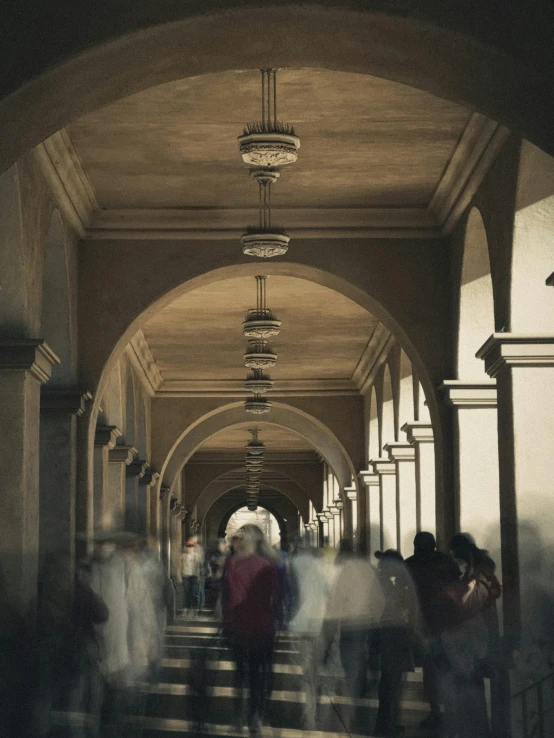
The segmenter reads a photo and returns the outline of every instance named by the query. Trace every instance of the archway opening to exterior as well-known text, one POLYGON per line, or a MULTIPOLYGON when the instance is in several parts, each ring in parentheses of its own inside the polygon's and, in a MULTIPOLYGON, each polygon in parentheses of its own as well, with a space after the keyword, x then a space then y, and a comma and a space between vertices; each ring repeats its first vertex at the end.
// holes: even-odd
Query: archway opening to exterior
POLYGON ((275 516, 268 510, 260 506, 254 511, 250 510, 245 506, 234 512, 229 519, 225 531, 225 537, 228 543, 234 534, 244 525, 254 525, 258 527, 264 535, 266 541, 272 546, 280 545, 281 537, 280 526, 275 516))

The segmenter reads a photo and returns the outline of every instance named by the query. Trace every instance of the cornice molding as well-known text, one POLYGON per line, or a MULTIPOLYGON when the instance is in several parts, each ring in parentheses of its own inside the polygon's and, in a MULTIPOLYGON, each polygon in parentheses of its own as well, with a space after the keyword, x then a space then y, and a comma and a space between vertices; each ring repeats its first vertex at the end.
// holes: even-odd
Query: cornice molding
MULTIPOLYGON (((160 209, 126 209, 100 210, 94 213, 85 237, 94 240, 132 239, 197 240, 238 240, 244 232, 246 223, 255 222, 258 215, 255 208, 204 208, 160 209)), ((287 231, 294 239, 323 238, 327 239, 348 238, 433 238, 442 236, 433 214, 426 208, 273 208, 276 220, 287 224, 287 231)))
POLYGON ((35 158, 41 169, 63 214, 80 236, 84 237, 94 212, 100 209, 92 186, 84 170, 83 166, 66 129, 62 129, 48 138, 34 149, 35 158))
POLYGON ((469 381, 459 380, 444 380, 438 388, 444 394, 445 402, 448 407, 480 408, 497 408, 497 392, 495 379, 484 379, 482 380, 469 381))
MULTIPOLYGON (((266 466, 270 466, 274 464, 309 465, 315 465, 319 466, 321 462, 315 452, 308 451, 304 452, 291 451, 289 452, 284 451, 282 452, 265 452, 264 457, 266 466)), ((242 467, 245 467, 245 461, 244 452, 239 451, 235 452, 206 451, 202 452, 197 452, 187 461, 187 465, 206 464, 236 464, 242 467)))
POLYGON ((0 342, 0 371, 24 371, 43 384, 50 379, 52 367, 60 363, 59 358, 43 339, 5 339, 0 342))
POLYGON ((510 367, 554 367, 554 335, 537 335, 510 333, 493 333, 476 354, 477 358, 484 359, 487 374, 494 378, 502 371, 510 367))
MULTIPOLYGON (((162 380, 155 397, 245 397, 244 380, 173 380, 165 381, 162 380)), ((354 383, 348 379, 281 380, 275 379, 271 397, 301 396, 358 395, 359 391, 354 383)))
POLYGON ((163 379, 154 356, 146 339, 142 330, 139 330, 131 340, 127 347, 127 354, 135 368, 141 377, 146 388, 150 396, 154 396, 163 385, 163 379))
POLYGON ((472 113, 430 202, 429 210, 433 215, 443 236, 451 233, 463 213, 469 205, 490 167, 510 134, 508 129, 478 113, 472 113))

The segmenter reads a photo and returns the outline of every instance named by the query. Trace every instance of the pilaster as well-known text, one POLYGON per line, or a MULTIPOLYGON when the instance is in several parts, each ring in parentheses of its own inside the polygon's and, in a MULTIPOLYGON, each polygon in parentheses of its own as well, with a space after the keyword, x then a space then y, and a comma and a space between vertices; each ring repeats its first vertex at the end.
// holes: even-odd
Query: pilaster
POLYGON ((395 464, 396 474, 397 518, 397 528, 396 532, 398 549, 404 556, 411 555, 413 548, 413 539, 418 529, 416 479, 415 458, 416 454, 414 446, 408 443, 394 442, 385 445, 384 450, 389 454, 389 460, 395 464))
POLYGON ((41 419, 40 424, 40 505, 39 528, 39 559, 42 566, 48 555, 56 551, 63 551, 69 554, 72 564, 75 557, 77 466, 77 419, 84 415, 87 404, 92 398, 91 393, 75 388, 50 388, 43 386, 40 398, 41 419))
POLYGON ((105 530, 113 526, 109 467, 109 453, 116 445, 117 439, 121 437, 121 432, 116 426, 100 424, 96 426, 94 441, 94 485, 93 489, 94 499, 94 527, 96 533, 105 530))
POLYGON ((554 398, 554 334, 536 335, 516 333, 494 333, 475 354, 484 361, 487 373, 497 381, 498 440, 502 568, 504 591, 504 627, 506 635, 516 645, 521 639, 522 645, 541 650, 540 644, 549 640, 545 621, 549 618, 542 603, 554 599, 554 587, 545 559, 554 545, 554 529, 552 525, 552 481, 554 477, 554 425, 552 421, 552 409, 554 398))
POLYGON ((0 563, 10 604, 23 614, 35 597, 38 568, 39 540, 39 498, 40 386, 50 378, 52 366, 60 362, 58 358, 42 339, 0 340, 0 475, 2 479, 2 492, 0 496, 0 563))
POLYGON ((497 396, 497 379, 485 377, 480 380, 445 380, 438 389, 444 393, 445 404, 453 409, 456 530, 470 531, 479 546, 488 549, 495 558, 500 558, 500 521, 497 396))
POLYGON ((396 549, 398 545, 397 540, 397 505, 396 482, 396 465, 388 459, 383 457, 378 459, 370 460, 370 464, 379 478, 380 528, 380 547, 382 551, 391 548, 396 549))
POLYGON ((110 519, 108 527, 121 528, 125 526, 126 482, 127 467, 132 463, 138 452, 136 448, 130 445, 122 444, 118 444, 109 450, 108 456, 109 460, 108 474, 109 478, 110 514, 110 519))
POLYGON ((422 421, 414 421, 403 424, 401 430, 406 433, 408 442, 415 448, 416 500, 417 530, 429 531, 436 535, 436 481, 435 468, 434 435, 431 423, 422 421))
MULTIPOLYGON (((365 524, 366 528, 365 543, 365 551, 369 552, 381 546, 381 515, 379 481, 379 476, 371 469, 359 471, 358 476, 364 488, 359 498, 365 497, 365 524)), ((361 521, 362 507, 360 504, 359 509, 359 520, 361 521)), ((360 535, 360 543, 362 543, 362 539, 360 535)))

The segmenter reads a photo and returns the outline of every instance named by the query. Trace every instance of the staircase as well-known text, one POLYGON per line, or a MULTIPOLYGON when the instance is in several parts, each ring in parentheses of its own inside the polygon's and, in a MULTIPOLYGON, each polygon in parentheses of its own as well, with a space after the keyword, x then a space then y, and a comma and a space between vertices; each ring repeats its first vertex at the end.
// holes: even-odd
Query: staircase
MULTIPOLYGON (((147 713, 141 721, 144 729, 143 738, 164 738, 194 735, 202 723, 205 736, 233 736, 248 735, 233 727, 233 664, 231 655, 219 633, 218 624, 212 615, 207 612, 191 621, 179 617, 167 628, 166 651, 158 683, 153 686, 147 704, 147 713)), ((273 690, 266 727, 262 728, 262 737, 267 738, 332 738, 340 736, 371 735, 377 708, 377 684, 374 677, 369 679, 369 693, 365 699, 352 700, 345 696, 346 690, 339 667, 323 676, 324 692, 320 700, 317 732, 302 731, 303 678, 293 635, 284 633, 278 636, 275 650, 273 690)), ((402 722, 405 728, 404 738, 426 738, 426 734, 417 727, 428 711, 423 695, 421 671, 405 675, 402 722)))

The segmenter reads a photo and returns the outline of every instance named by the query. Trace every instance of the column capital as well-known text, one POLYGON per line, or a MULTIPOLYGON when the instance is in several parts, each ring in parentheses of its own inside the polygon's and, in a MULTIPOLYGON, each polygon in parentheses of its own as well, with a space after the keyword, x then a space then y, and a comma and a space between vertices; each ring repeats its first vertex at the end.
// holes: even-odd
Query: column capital
POLYGON ((96 446, 107 446, 110 450, 114 448, 118 437, 121 437, 122 433, 115 425, 97 425, 95 433, 94 444, 96 446))
POLYGON ((92 399, 92 394, 88 391, 84 391, 77 388, 48 388, 47 386, 42 388, 41 393, 41 403, 40 405, 41 413, 58 413, 68 415, 73 415, 80 417, 85 413, 86 403, 92 399))
POLYGON ((543 367, 554 366, 554 334, 540 335, 509 333, 493 333, 477 352, 476 357, 484 360, 486 373, 495 378, 503 370, 510 367, 543 367))
POLYGON ((142 478, 146 472, 148 465, 145 460, 137 459, 133 459, 127 467, 126 472, 126 477, 135 477, 142 478))
POLYGON ((389 457, 389 461, 393 462, 414 461, 415 459, 415 449, 413 445, 407 442, 406 443, 398 442, 392 442, 384 446, 384 450, 388 452, 389 457))
POLYGON ((128 445, 117 445, 109 451, 109 462, 123 463, 128 466, 130 465, 138 453, 138 451, 135 447, 128 445))
POLYGON ((344 490, 345 493, 348 500, 355 501, 357 500, 357 487, 353 486, 351 487, 345 487, 344 490))
POLYGON ((333 512, 332 514, 330 507, 323 512, 323 516, 325 520, 331 520, 333 517, 333 512))
POLYGON ((362 482, 367 488, 379 485, 379 478, 377 474, 371 469, 366 469, 368 470, 363 470, 358 473, 358 476, 362 482))
POLYGON ((43 339, 5 339, 0 341, 0 371, 26 371, 41 383, 47 382, 50 378, 52 367, 60 363, 59 358, 43 339))
POLYGON ((395 463, 391 461, 387 458, 378 458, 369 462, 373 467, 376 474, 380 476, 385 475, 391 475, 396 473, 396 467, 395 463))
POLYGON ((341 508, 336 505, 333 505, 329 507, 329 511, 332 517, 340 516, 341 508))
POLYGON ((413 421, 404 424, 400 429, 407 434, 407 439, 410 444, 423 443, 434 443, 434 435, 432 425, 429 423, 421 421, 413 421))
POLYGON ((148 467, 145 471, 143 475, 140 479, 139 484, 143 486, 154 486, 157 482, 160 476, 160 474, 152 469, 153 468, 148 467))
POLYGON ((325 511, 320 511, 322 512, 316 513, 316 517, 322 522, 328 519, 327 518, 325 511))
POLYGON ((487 379, 485 378, 481 380, 444 380, 438 387, 439 391, 444 392, 445 402, 448 407, 485 408, 495 408, 497 405, 497 398, 496 379, 492 378, 487 379))
POLYGON ((338 498, 333 500, 333 506, 339 510, 342 510, 344 507, 344 503, 342 499, 340 498, 338 498))

